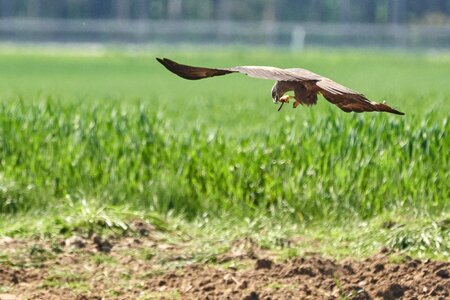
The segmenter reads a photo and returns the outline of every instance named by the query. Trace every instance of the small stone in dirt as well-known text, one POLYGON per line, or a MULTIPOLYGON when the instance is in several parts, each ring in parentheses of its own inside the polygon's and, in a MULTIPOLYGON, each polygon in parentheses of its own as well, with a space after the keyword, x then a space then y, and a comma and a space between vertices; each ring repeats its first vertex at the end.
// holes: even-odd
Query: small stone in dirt
POLYGON ((235 283, 234 282, 234 281, 231 274, 227 273, 229 274, 227 274, 223 277, 224 283, 229 284, 235 283))
POLYGON ((83 248, 87 245, 86 244, 82 238, 78 236, 72 236, 64 241, 65 246, 72 247, 70 248, 75 248, 80 249, 78 248, 83 248))
POLYGON ((250 294, 244 297, 244 300, 259 300, 259 297, 257 293, 253 291, 250 294))
POLYGON ((19 298, 14 295, 10 294, 0 294, 0 300, 18 300, 19 298))
POLYGON ((256 270, 263 269, 271 269, 273 262, 271 260, 267 259, 259 259, 256 261, 255 268, 256 270))
POLYGON ((98 236, 94 236, 93 239, 93 241, 96 245, 97 250, 101 252, 109 253, 111 251, 112 247, 111 243, 107 240, 103 240, 98 236))
POLYGON ((449 270, 443 269, 439 270, 436 273, 436 275, 442 278, 446 279, 450 278, 449 270))

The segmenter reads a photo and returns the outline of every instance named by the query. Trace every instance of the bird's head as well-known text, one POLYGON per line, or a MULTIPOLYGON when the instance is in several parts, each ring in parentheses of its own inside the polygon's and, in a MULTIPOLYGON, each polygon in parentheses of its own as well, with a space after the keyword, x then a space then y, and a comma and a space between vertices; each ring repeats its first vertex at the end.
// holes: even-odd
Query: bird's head
POLYGON ((272 89, 272 97, 273 101, 275 104, 279 102, 280 98, 275 89, 272 89))

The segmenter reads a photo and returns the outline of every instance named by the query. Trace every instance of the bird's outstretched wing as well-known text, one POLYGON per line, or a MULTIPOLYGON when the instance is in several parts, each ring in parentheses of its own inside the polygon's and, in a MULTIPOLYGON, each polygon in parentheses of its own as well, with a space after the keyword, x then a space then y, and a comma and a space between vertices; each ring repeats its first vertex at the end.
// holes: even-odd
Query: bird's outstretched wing
POLYGON ((392 108, 386 104, 374 102, 368 99, 362 94, 333 81, 330 79, 319 75, 304 69, 287 69, 292 72, 302 76, 310 76, 308 77, 319 76, 318 80, 310 88, 316 92, 320 92, 325 98, 325 99, 339 107, 342 110, 346 112, 355 112, 378 111, 382 111, 400 115, 404 115, 404 113, 392 108))
POLYGON ((377 111, 382 111, 400 115, 404 115, 404 113, 392 108, 386 104, 380 103, 375 102, 368 99, 362 94, 355 92, 350 89, 335 82, 329 79, 325 79, 315 83, 320 89, 321 94, 330 102, 336 105, 341 109, 346 112, 354 112, 377 111))
POLYGON ((170 71, 185 79, 194 80, 218 76, 234 73, 241 73, 255 78, 268 79, 279 81, 297 81, 301 82, 310 81, 315 81, 319 78, 313 77, 309 77, 308 74, 304 75, 289 71, 290 70, 266 66, 240 66, 229 68, 213 68, 197 67, 180 64, 166 58, 155 58, 170 71))
POLYGON ((320 92, 328 101, 336 105, 341 109, 346 112, 383 111, 401 115, 405 114, 383 103, 372 102, 363 95, 333 81, 327 78, 304 69, 284 69, 266 66, 240 66, 229 68, 215 68, 197 67, 180 64, 166 58, 155 58, 170 71, 185 79, 195 80, 224 75, 232 73, 241 73, 255 78, 268 79, 279 81, 294 81, 303 83, 311 93, 316 93, 320 92))

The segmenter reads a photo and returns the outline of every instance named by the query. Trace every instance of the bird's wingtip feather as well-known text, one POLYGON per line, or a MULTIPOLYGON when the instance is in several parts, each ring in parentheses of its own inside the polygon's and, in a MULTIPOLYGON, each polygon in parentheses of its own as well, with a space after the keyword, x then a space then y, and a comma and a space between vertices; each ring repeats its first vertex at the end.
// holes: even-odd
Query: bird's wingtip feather
POLYGON ((172 60, 171 60, 167 58, 158 58, 157 56, 156 60, 162 64, 166 66, 169 65, 178 65, 177 63, 172 60))
POLYGON ((160 62, 171 62, 173 61, 169 59, 164 57, 162 58, 160 58, 156 57, 156 59, 160 62))
POLYGON ((406 114, 402 112, 392 108, 391 107, 388 111, 387 109, 388 112, 399 115, 404 115, 406 114))

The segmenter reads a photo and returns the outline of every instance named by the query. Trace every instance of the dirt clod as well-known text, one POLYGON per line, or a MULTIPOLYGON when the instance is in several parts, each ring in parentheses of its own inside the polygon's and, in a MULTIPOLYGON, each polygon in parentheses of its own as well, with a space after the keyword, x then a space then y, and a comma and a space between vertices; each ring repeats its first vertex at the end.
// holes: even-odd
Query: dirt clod
POLYGON ((16 284, 20 283, 19 282, 19 281, 18 277, 16 273, 15 273, 11 275, 11 283, 16 284))
POLYGON ((255 268, 256 270, 263 269, 271 269, 273 262, 271 260, 267 259, 257 259, 256 261, 255 268))
POLYGON ((253 291, 250 294, 244 297, 244 300, 259 300, 259 297, 257 293, 253 291))
POLYGON ((107 240, 103 240, 102 238, 98 236, 94 236, 93 239, 94 244, 95 244, 98 251, 101 252, 108 253, 110 252, 112 248, 112 244, 107 240))
POLYGON ((255 299, 337 299, 341 298, 361 300, 378 299, 419 299, 447 297, 450 287, 446 284, 447 280, 440 277, 434 272, 428 272, 426 270, 447 269, 450 264, 430 261, 426 264, 420 261, 411 260, 398 264, 389 262, 388 256, 377 255, 363 261, 347 261, 342 264, 314 255, 307 258, 297 258, 278 264, 272 262, 271 268, 261 272, 261 259, 253 260, 255 268, 237 270, 231 275, 229 271, 198 265, 196 269, 195 278, 176 271, 180 275, 175 282, 170 283, 171 288, 176 288, 177 284, 188 281, 194 286, 200 286, 194 279, 207 277, 212 280, 207 285, 215 285, 214 291, 210 291, 191 289, 186 298, 204 299, 208 297, 214 298, 220 290, 231 299, 252 299, 257 296, 255 299), (416 268, 410 268, 409 262, 416 264, 416 268), (255 291, 255 295, 248 291, 255 291), (217 281, 215 275, 219 275, 217 281))
POLYGON ((401 285, 397 284, 390 284, 387 288, 380 291, 376 294, 377 296, 381 297, 386 300, 395 299, 402 297, 404 294, 405 290, 401 285))
POLYGON ((141 220, 136 220, 131 223, 131 227, 134 231, 138 232, 141 236, 149 236, 151 232, 153 232, 155 229, 152 225, 148 223, 141 220))
POLYGON ((165 280, 161 280, 158 282, 158 286, 165 286, 167 284, 165 280))
POLYGON ((443 269, 439 270, 436 273, 436 275, 442 278, 446 279, 450 278, 449 270, 443 269))
POLYGON ((378 263, 374 265, 374 272, 379 272, 383 270, 384 270, 384 265, 379 263, 378 263))
POLYGON ((238 287, 241 289, 246 289, 248 286, 248 282, 245 280, 241 282, 238 287))

